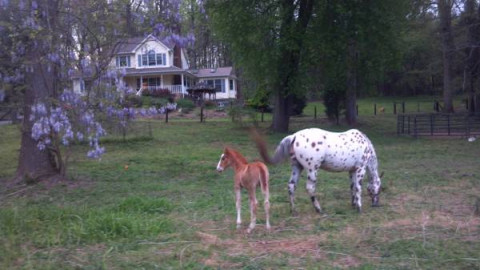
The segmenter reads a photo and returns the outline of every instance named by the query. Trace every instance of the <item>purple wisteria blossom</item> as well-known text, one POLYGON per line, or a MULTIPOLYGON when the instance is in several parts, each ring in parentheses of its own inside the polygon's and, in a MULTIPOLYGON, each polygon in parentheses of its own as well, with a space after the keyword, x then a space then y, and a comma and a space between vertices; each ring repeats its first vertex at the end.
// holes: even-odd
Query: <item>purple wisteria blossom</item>
POLYGON ((91 158, 100 158, 105 151, 105 148, 99 146, 99 138, 106 135, 106 131, 103 128, 100 123, 96 121, 93 111, 88 107, 86 102, 78 95, 70 91, 66 91, 59 97, 58 104, 48 106, 43 103, 38 103, 31 107, 32 111, 29 119, 34 122, 32 128, 32 138, 37 141, 37 147, 41 150, 45 150, 47 147, 58 148, 58 143, 67 146, 73 141, 82 141, 87 138, 92 149, 86 155, 91 158))

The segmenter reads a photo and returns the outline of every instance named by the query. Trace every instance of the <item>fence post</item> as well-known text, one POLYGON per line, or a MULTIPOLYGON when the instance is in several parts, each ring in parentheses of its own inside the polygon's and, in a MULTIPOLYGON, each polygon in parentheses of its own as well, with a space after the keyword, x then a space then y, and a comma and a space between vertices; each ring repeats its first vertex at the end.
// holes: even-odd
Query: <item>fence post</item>
POLYGON ((414 137, 417 138, 417 132, 418 134, 417 125, 417 116, 414 116, 414 128, 413 126, 414 130, 414 137))
POLYGON ((201 106, 200 117, 200 122, 203 122, 204 121, 203 118, 204 117, 203 112, 204 108, 205 107, 201 106))
POLYGON ((264 110, 266 109, 262 108, 261 113, 261 122, 264 122, 264 110))
POLYGON ((377 106, 375 102, 374 107, 374 115, 377 115, 377 106))
POLYGON ((431 134, 433 137, 434 127, 434 114, 431 114, 430 117, 430 128, 431 134))
POLYGON ((314 106, 314 120, 318 119, 317 118, 317 108, 318 107, 314 106))
POLYGON ((168 123, 168 119, 169 111, 170 110, 166 109, 166 113, 165 122, 168 123))
POLYGON ((449 137, 450 135, 450 114, 447 114, 447 133, 449 137))
POLYGON ((405 103, 403 100, 402 105, 402 113, 405 113, 405 103))
POLYGON ((420 112, 420 104, 421 103, 417 102, 417 112, 420 112))
POLYGON ((358 112, 358 104, 356 104, 356 115, 358 116, 359 115, 358 112))
POLYGON ((407 121, 407 132, 410 136, 410 116, 408 116, 407 121))
POLYGON ((398 113, 396 111, 396 105, 397 105, 395 101, 393 104, 393 108, 394 114, 398 113))
POLYGON ((397 135, 405 133, 404 132, 403 128, 404 126, 404 115, 398 115, 397 118, 397 135))

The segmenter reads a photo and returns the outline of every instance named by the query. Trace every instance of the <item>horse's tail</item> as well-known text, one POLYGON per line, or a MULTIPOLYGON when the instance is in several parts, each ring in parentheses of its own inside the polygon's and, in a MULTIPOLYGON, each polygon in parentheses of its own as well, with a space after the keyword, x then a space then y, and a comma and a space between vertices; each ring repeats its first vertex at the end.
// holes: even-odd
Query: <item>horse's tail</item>
POLYGON ((255 141, 259 153, 264 161, 268 164, 278 164, 290 155, 291 146, 295 139, 292 135, 285 137, 280 143, 277 147, 273 156, 271 157, 268 152, 266 143, 263 137, 254 129, 251 132, 252 139, 255 141))

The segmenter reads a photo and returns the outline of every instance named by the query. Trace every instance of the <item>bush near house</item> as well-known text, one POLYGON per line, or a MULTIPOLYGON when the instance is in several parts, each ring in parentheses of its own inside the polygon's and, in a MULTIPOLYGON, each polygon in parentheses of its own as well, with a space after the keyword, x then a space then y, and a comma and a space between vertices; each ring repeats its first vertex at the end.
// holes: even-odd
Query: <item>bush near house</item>
POLYGON ((144 91, 143 89, 142 95, 147 96, 149 96, 159 98, 171 98, 172 96, 172 95, 169 89, 157 89, 153 90, 149 89, 145 89, 144 91))
POLYGON ((187 113, 194 109, 195 107, 195 105, 193 101, 189 99, 180 99, 176 101, 177 105, 177 108, 181 108, 182 110, 182 112, 187 113))

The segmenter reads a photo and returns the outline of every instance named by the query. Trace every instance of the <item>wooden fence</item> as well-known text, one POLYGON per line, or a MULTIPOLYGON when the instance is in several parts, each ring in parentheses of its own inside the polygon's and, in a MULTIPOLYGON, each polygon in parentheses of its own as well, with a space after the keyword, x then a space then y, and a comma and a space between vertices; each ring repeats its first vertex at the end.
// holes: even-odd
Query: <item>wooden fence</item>
POLYGON ((429 114, 401 114, 397 116, 397 134, 404 134, 411 135, 415 137, 422 136, 465 136, 480 135, 480 114, 471 115, 467 114, 440 114, 433 113, 429 114))

